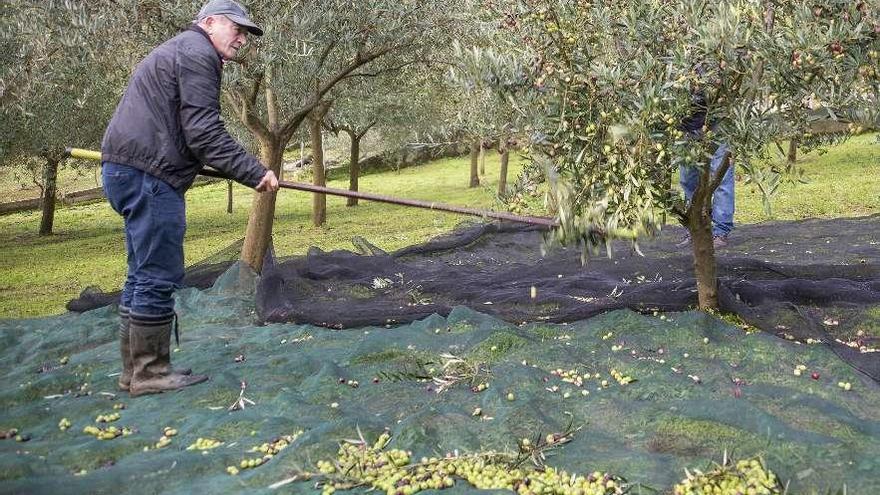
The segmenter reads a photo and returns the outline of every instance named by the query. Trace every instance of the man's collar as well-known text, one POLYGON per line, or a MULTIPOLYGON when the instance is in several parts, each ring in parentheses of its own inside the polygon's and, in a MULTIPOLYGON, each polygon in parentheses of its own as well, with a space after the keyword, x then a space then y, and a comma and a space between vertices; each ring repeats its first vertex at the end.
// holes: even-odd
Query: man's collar
MULTIPOLYGON (((192 23, 194 24, 190 24, 187 30, 194 31, 204 36, 209 43, 211 43, 213 49, 213 44, 207 32, 202 28, 196 24, 192 23)), ((224 62, 223 58, 220 53, 215 51, 222 64, 224 62)))

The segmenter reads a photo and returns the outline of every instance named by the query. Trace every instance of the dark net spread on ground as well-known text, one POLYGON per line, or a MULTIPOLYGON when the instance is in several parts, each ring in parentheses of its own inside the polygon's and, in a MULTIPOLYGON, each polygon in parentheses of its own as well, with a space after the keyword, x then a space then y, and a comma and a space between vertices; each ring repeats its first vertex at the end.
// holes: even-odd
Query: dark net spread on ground
MULTIPOLYGON (((449 236, 387 254, 373 248, 368 256, 345 251, 324 252, 313 248, 306 256, 284 260, 266 267, 258 289, 258 309, 263 320, 274 322, 303 322, 337 328, 406 323, 437 313, 445 316, 455 306, 466 305, 509 322, 573 322, 615 309, 627 308, 643 312, 687 310, 697 304, 691 249, 675 247, 684 231, 670 227, 657 239, 643 243, 641 257, 622 242, 615 246, 613 259, 596 255, 583 267, 578 248, 555 249, 541 256, 541 230, 517 225, 490 224, 462 228, 449 236)), ((880 216, 854 219, 816 220, 748 225, 736 230, 728 246, 717 253, 721 310, 737 314, 749 323, 768 332, 801 340, 814 339, 829 342, 844 359, 880 382, 880 353, 864 353, 836 341, 855 342, 862 347, 877 347, 877 334, 869 330, 880 321, 880 315, 869 311, 872 304, 880 302, 880 216)))
MULTIPOLYGON (((257 291, 257 310, 262 321, 306 323, 335 328, 408 323, 435 313, 446 316, 454 306, 468 306, 510 322, 573 322, 616 309, 627 308, 642 312, 686 311, 697 303, 690 247, 675 247, 685 231, 677 227, 666 228, 658 238, 642 242, 642 257, 623 243, 616 244, 613 257, 595 256, 582 266, 579 248, 556 248, 542 256, 542 229, 514 224, 463 224, 455 232, 429 242, 387 253, 363 240, 354 241, 358 252, 310 250, 306 255, 267 261, 257 291)), ((880 382, 880 353, 859 351, 879 346, 880 313, 872 307, 880 301, 880 215, 860 218, 767 223, 741 226, 730 237, 728 246, 717 251, 721 311, 738 314, 744 321, 767 332, 805 342, 810 338, 828 343, 839 356, 875 380, 880 382)), ((186 285, 205 289, 231 264, 220 260, 238 256, 240 243, 188 270, 186 285)), ((96 306, 85 297, 71 302, 70 308, 96 306)), ((102 304, 116 297, 93 292, 102 304)))

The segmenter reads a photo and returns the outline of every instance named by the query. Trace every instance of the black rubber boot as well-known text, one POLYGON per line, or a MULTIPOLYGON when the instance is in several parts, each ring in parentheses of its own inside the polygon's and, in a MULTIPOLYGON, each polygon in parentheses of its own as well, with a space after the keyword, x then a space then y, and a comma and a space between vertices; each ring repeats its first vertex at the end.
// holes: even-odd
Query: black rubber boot
MULTIPOLYGON (((123 368, 118 381, 118 386, 121 391, 129 391, 132 374, 132 358, 130 344, 130 320, 129 309, 120 305, 119 312, 120 317, 119 332, 120 354, 122 360, 123 368)), ((157 371, 163 374, 171 374, 190 375, 192 371, 188 368, 176 369, 170 366, 170 339, 169 345, 162 349, 163 357, 163 361, 169 364, 166 369, 157 368, 157 371)))
POLYGON ((173 319, 173 314, 166 319, 147 321, 131 318, 129 329, 130 350, 132 359, 132 375, 129 390, 132 397, 178 389, 203 382, 208 379, 208 375, 192 375, 174 371, 170 362, 170 341, 173 319))

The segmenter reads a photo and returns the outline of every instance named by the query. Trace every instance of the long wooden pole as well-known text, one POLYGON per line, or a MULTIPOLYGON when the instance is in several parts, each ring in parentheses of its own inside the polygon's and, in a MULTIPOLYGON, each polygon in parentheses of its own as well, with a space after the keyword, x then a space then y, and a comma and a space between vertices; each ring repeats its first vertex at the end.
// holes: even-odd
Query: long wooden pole
MULTIPOLYGON (((516 215, 509 213, 481 209, 477 209, 439 203, 394 197, 369 193, 359 192, 287 181, 278 181, 281 188, 353 198, 399 205, 447 212, 506 221, 551 227, 558 227, 558 223, 554 218, 545 217, 516 215)), ((74 148, 66 148, 70 157, 100 161, 101 153, 97 151, 74 148)), ((200 175, 225 179, 231 178, 214 169, 205 168, 200 171, 200 175)))

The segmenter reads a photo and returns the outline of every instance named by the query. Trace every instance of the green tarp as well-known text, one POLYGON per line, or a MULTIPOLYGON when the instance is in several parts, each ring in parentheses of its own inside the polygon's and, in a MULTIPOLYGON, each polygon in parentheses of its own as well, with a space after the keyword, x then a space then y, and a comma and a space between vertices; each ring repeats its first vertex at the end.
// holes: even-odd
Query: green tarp
MULTIPOLYGON (((0 493, 311 493, 315 482, 294 482, 272 490, 273 484, 334 457, 340 442, 363 435, 372 441, 388 428, 392 436, 389 447, 413 451, 414 458, 493 451, 516 452, 519 441, 576 428, 571 442, 547 452, 547 465, 582 474, 599 470, 626 478, 635 493, 666 493, 685 476, 684 469, 705 468, 726 454, 739 459, 758 455, 789 487, 789 493, 828 493, 846 486, 848 494, 880 494, 880 387, 851 368, 823 345, 796 344, 764 333, 752 333, 699 312, 644 315, 623 309, 576 323, 512 325, 465 307, 457 307, 446 319, 435 315, 405 326, 336 330, 293 324, 254 326, 253 281, 234 267, 209 290, 185 289, 176 295, 182 330, 180 349, 172 355, 174 362, 211 375, 211 381, 179 392, 132 399, 115 389, 119 362, 114 307, 73 315, 0 322, 0 405, 0 430, 16 429, 30 441, 0 440, 0 493), (252 447, 302 431, 290 445, 261 466, 231 476, 226 470, 253 456, 252 447), (455 356, 478 368, 477 378, 442 387, 444 367, 455 356), (131 434, 104 441, 82 431, 86 426, 105 427, 130 428, 131 434), (199 438, 223 442, 210 450, 186 450, 199 438), (155 448, 166 426, 178 430, 166 447, 155 448), (118 421, 98 425, 96 417, 119 412, 118 421), (227 409, 242 396, 254 402, 236 411, 227 409), (65 431, 58 427, 64 417, 72 424, 65 431), (480 382, 489 385, 484 391, 472 391, 480 382)), ((444 493, 467 493, 472 489, 460 480, 444 493)))

